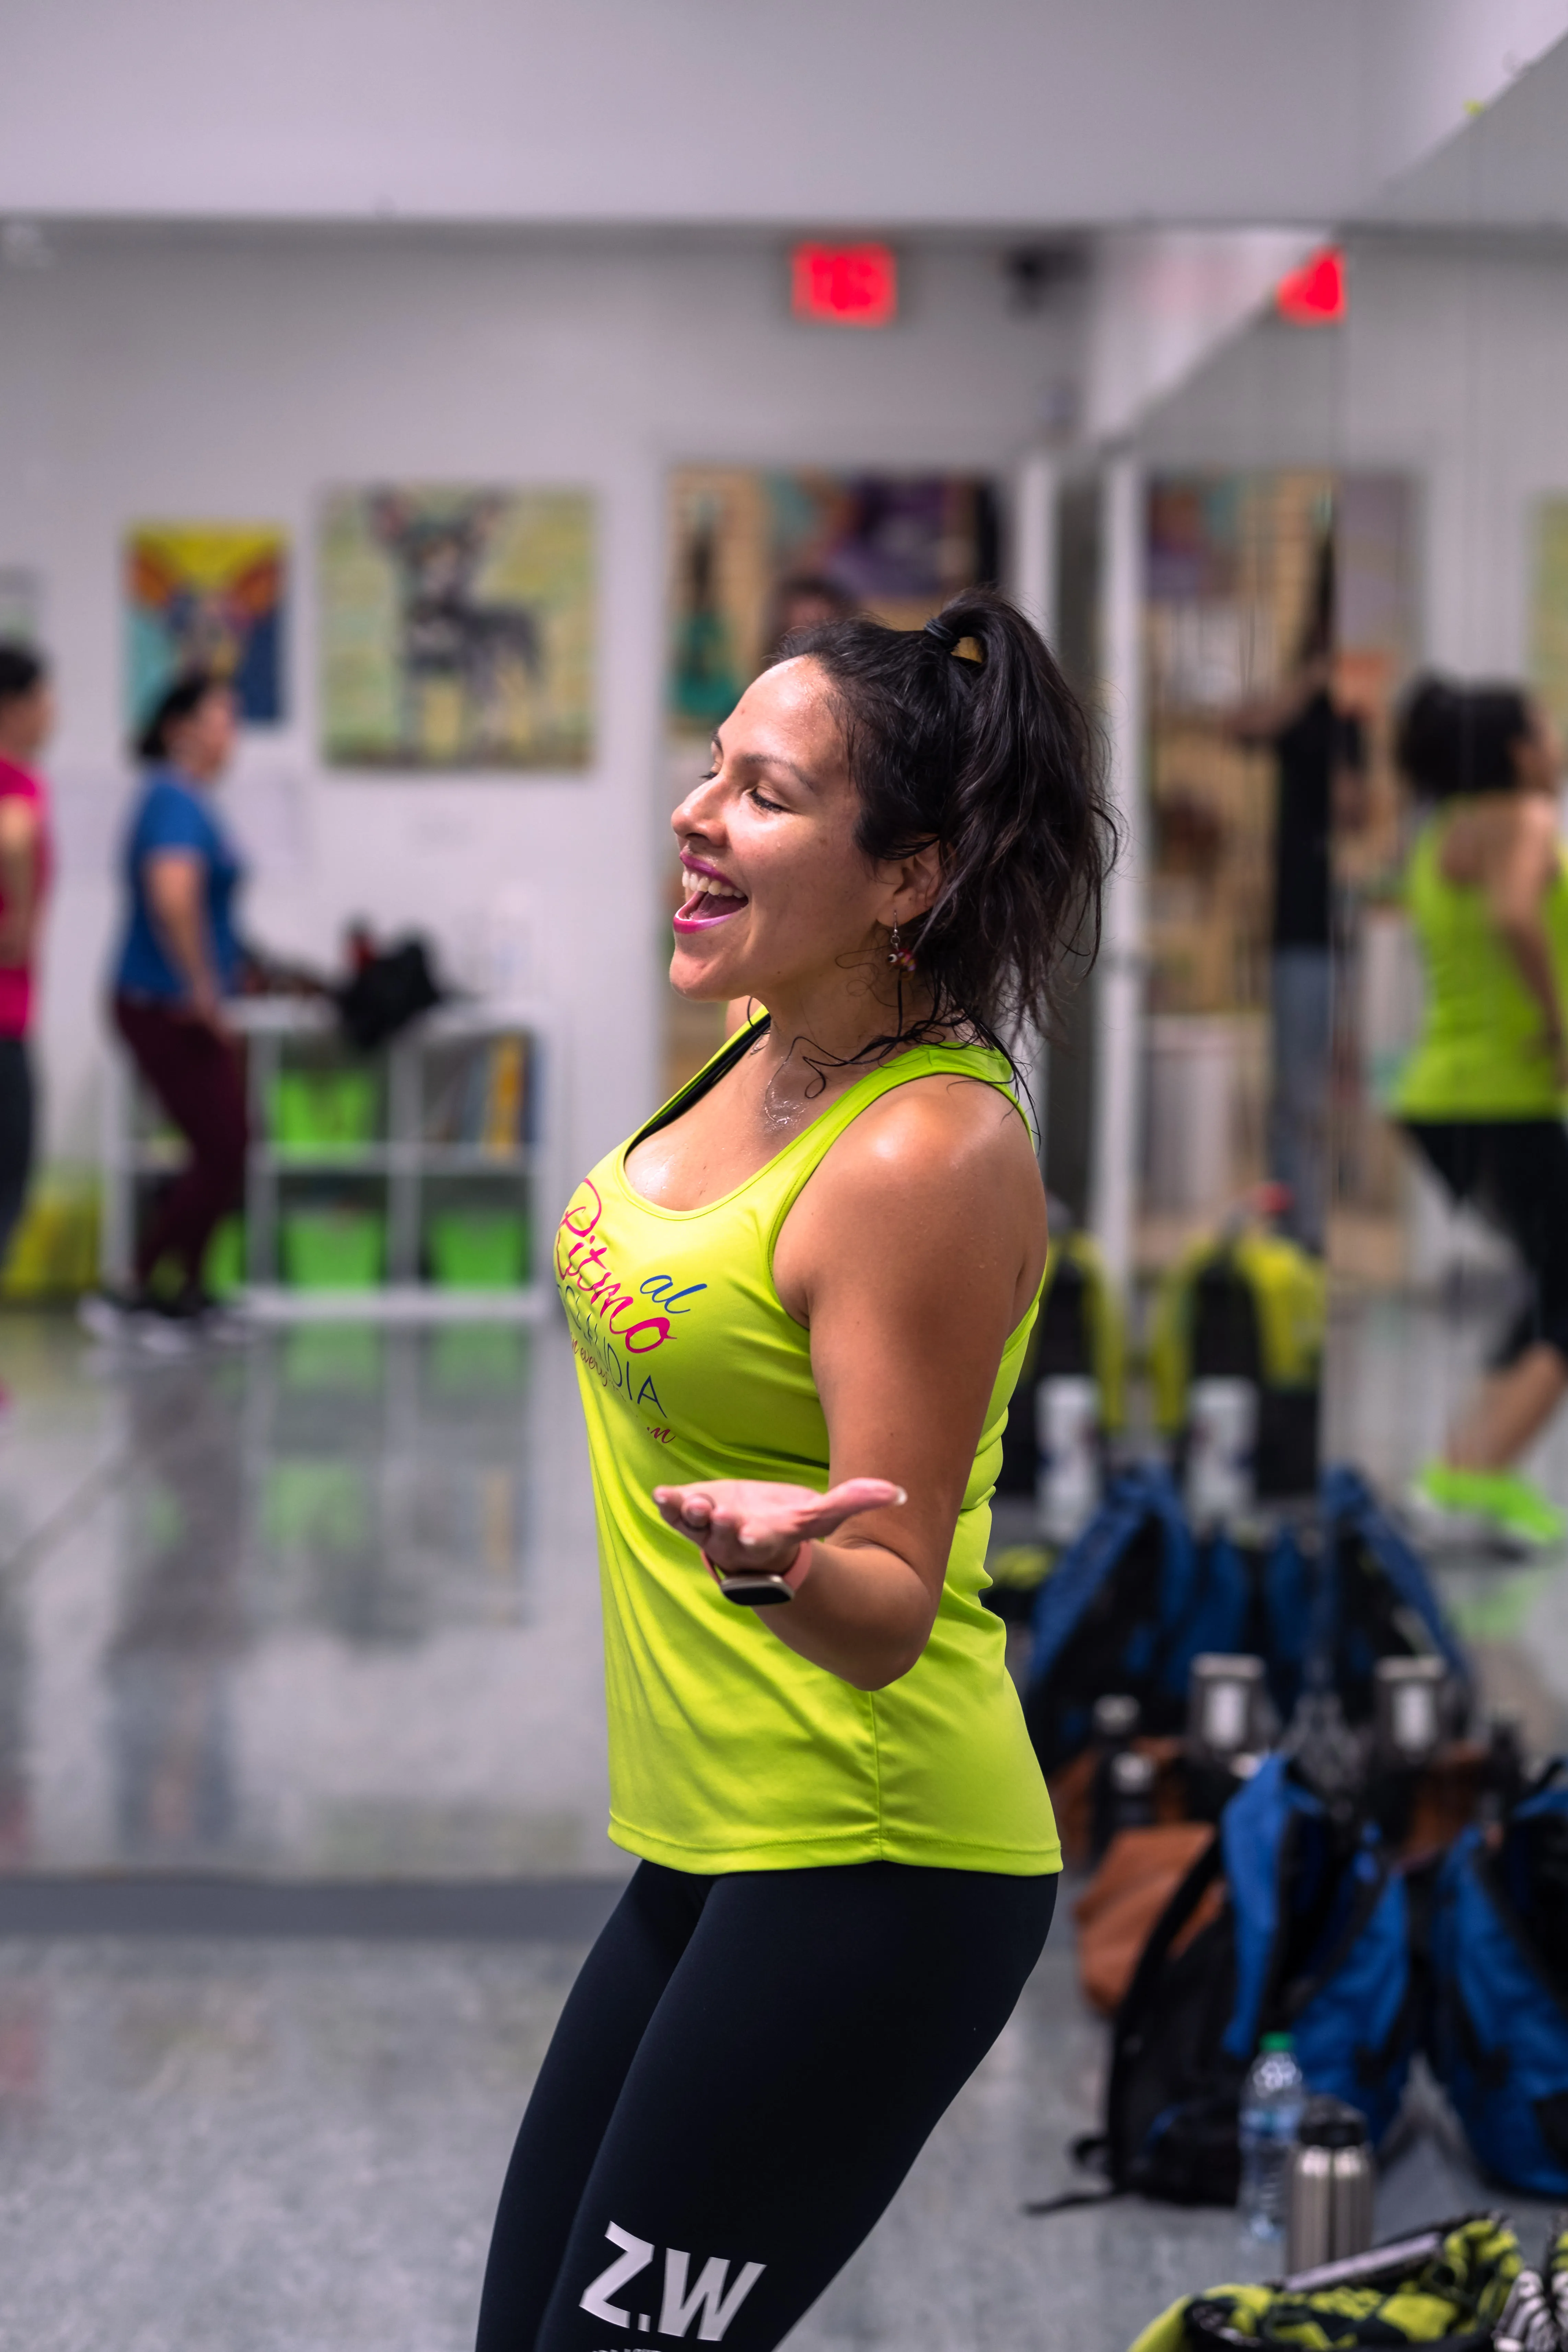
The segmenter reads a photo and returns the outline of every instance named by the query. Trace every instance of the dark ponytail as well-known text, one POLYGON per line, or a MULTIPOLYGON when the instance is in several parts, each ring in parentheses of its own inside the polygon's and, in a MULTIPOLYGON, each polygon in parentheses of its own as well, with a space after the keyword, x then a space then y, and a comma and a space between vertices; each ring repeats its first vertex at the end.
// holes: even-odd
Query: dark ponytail
POLYGON ((782 657, 810 656, 826 672, 843 722, 849 773, 861 802, 857 844, 872 862, 900 858, 934 841, 941 846, 942 882, 931 910, 903 934, 935 999, 929 1014, 899 1039, 959 1029, 991 1043, 1014 1038, 1026 1021, 1047 1031, 1066 965, 1087 969, 1099 947, 1101 895, 1115 844, 1115 826, 1101 790, 1092 728, 1037 631, 1000 594, 978 588, 957 595, 942 609, 937 630, 899 631, 861 617, 821 624, 788 638, 782 657))
POLYGON ((1433 673, 1416 679, 1402 707, 1394 744, 1397 763, 1419 797, 1431 802, 1513 790, 1519 782, 1513 756, 1516 745, 1530 739, 1534 725, 1530 699, 1521 688, 1506 684, 1464 687, 1433 673))

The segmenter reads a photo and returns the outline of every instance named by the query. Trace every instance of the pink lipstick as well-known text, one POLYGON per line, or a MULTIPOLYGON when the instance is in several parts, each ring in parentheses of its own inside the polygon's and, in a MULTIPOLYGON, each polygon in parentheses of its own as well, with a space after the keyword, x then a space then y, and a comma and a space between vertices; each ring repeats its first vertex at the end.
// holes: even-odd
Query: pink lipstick
POLYGON ((710 929, 732 918, 748 903, 746 897, 719 868, 688 852, 681 853, 681 863, 688 887, 688 897, 673 919, 675 932, 685 935, 710 929))

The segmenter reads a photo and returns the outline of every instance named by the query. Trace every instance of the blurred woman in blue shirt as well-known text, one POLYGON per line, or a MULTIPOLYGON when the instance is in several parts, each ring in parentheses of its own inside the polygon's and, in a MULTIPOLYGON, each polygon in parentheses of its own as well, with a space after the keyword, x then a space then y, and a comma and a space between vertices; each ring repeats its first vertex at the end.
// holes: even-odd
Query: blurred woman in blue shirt
POLYGON ((184 676, 164 692, 136 746, 148 772, 127 835, 123 870, 128 905, 114 980, 113 1018, 144 1082, 186 1141, 191 1157, 154 1202, 137 1236, 132 1288, 94 1301, 90 1322, 150 1312, 180 1322, 198 1321, 211 1307, 201 1281, 205 1254, 216 1224, 243 1203, 247 1128, 243 1057, 224 1010, 239 985, 244 959, 233 917, 244 867, 213 803, 213 793, 233 756, 237 723, 234 698, 226 684, 210 672, 184 676), (166 1260, 176 1271, 174 1293, 153 1294, 151 1277, 166 1260))

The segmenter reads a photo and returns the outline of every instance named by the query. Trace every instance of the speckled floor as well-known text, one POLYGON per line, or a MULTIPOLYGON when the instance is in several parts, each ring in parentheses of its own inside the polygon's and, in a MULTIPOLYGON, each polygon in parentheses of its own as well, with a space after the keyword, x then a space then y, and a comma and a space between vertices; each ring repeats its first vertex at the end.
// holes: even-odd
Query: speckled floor
MULTIPOLYGON (((563 1347, 558 1336, 302 1334, 173 1368, 99 1360, 63 1321, 14 1317, 0 1324, 0 1372, 17 1401, 0 1441, 0 1897, 89 1890, 118 1934, 47 1935, 17 1906, 0 1951, 0 2347, 37 2352, 467 2352, 494 2195, 531 2078, 581 1950, 584 1908, 610 1901, 624 1864, 604 1839, 603 1735, 586 1480, 563 1347), (240 1874, 261 1905, 232 1936, 148 1934, 219 1874, 240 1874), (477 1942, 462 1905, 518 1885, 539 1896, 522 1924, 477 1942), (314 1890, 353 1922, 353 1937, 302 1931, 298 1900, 314 1890), (418 1917, 412 1934, 384 1908, 388 1882, 418 1917)), ((1096 2121, 1106 2035, 1079 2000, 1066 1916, 1009 2030, 944 2122, 882 2225, 793 2339, 805 2352, 1119 2351, 1173 2295, 1247 2270, 1234 2216, 1118 2203, 1032 2219, 1019 2206, 1069 2184, 1068 2143, 1096 2121)), ((1568 1639, 1559 1573, 1459 1563, 1496 1675, 1521 1680, 1543 1723, 1568 1702, 1568 1639)), ((1371 1466, 1394 1476, 1431 1375, 1431 1333, 1408 1318, 1342 1341, 1340 1379, 1360 1379, 1371 1466)), ((1488 2200, 1464 2164, 1425 2139, 1383 2181, 1379 2219, 1389 2231, 1488 2200)), ((1534 2240, 1544 2210, 1513 2203, 1534 2240)))

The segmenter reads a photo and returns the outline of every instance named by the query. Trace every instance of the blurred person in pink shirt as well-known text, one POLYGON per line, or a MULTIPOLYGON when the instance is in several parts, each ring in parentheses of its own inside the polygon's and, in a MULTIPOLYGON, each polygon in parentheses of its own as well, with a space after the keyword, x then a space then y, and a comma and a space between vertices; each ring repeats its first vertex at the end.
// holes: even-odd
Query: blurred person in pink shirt
POLYGON ((47 664, 36 651, 17 642, 0 640, 0 1265, 4 1262, 25 1203, 35 1139, 35 1087, 27 1042, 34 996, 34 968, 51 866, 47 793, 37 763, 53 727, 54 707, 47 664))

